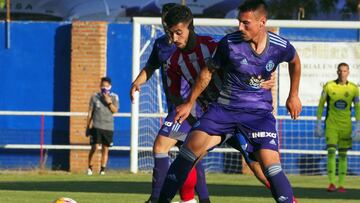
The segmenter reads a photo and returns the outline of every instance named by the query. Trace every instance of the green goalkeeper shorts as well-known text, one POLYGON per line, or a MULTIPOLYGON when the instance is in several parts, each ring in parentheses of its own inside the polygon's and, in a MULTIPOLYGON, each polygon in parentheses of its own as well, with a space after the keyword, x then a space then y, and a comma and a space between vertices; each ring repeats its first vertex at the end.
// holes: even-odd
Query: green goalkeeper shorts
POLYGON ((352 140, 351 135, 352 131, 351 129, 347 130, 342 130, 330 128, 326 128, 325 130, 326 142, 327 146, 337 146, 339 150, 340 149, 351 149, 352 147, 352 140))

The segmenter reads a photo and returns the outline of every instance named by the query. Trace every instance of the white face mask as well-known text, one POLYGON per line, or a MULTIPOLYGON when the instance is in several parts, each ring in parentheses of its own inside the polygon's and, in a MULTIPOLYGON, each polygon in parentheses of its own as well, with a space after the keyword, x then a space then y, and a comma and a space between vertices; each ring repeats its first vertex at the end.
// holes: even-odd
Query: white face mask
POLYGON ((110 91, 112 87, 111 85, 107 87, 103 87, 102 86, 101 91, 103 94, 110 93, 110 91))

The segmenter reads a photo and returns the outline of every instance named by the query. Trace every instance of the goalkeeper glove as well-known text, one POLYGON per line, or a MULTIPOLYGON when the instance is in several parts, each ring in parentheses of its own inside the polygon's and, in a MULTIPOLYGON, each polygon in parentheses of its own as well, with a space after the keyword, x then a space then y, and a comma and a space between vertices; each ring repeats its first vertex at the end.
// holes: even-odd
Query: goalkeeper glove
POLYGON ((356 121, 355 126, 355 128, 352 134, 352 140, 356 142, 360 141, 360 121, 356 121))
POLYGON ((324 132, 322 125, 322 121, 321 120, 317 120, 316 122, 315 129, 315 137, 319 137, 319 138, 323 136, 324 132))

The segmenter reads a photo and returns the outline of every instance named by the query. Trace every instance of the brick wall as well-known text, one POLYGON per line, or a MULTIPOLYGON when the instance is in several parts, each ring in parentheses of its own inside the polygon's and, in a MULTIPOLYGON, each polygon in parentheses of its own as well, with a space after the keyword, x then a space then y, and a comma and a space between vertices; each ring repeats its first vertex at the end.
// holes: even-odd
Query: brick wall
MULTIPOLYGON (((70 112, 87 112, 90 98, 93 93, 99 91, 100 78, 106 75, 106 60, 107 56, 106 52, 107 48, 107 22, 94 22, 74 21, 72 24, 71 55, 71 77, 70 100, 70 112)), ((85 137, 86 117, 71 116, 70 121, 70 144, 79 145, 89 145, 89 138, 85 137)), ((70 155, 70 172, 83 172, 87 169, 88 151, 86 150, 71 150, 70 155)), ((94 170, 98 170, 100 163, 100 152, 94 158, 94 170)))

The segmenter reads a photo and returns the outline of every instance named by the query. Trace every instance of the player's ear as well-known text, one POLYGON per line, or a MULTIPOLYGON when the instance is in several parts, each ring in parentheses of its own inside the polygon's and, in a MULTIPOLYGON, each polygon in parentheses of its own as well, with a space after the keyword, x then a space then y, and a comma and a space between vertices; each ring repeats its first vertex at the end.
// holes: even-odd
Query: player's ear
POLYGON ((261 16, 259 20, 260 22, 260 28, 261 28, 265 27, 266 21, 266 19, 267 21, 266 16, 261 16))

